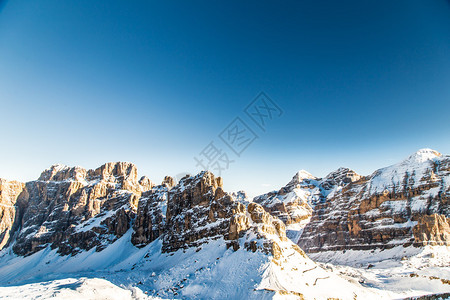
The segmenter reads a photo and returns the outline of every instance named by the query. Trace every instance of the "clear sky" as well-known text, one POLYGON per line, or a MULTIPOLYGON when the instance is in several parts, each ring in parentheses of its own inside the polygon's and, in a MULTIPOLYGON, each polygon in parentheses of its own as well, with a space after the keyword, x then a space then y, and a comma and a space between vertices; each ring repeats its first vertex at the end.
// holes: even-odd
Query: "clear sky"
POLYGON ((397 162, 420 148, 429 147, 444 153, 450 153, 450 4, 447 0, 428 0, 326 1, 322 0, 272 1, 108 1, 15 0, 0 3, 0 177, 25 181, 36 179, 42 170, 56 163, 94 168, 108 161, 130 161, 136 163, 140 173, 158 182, 166 175, 200 171, 194 160, 211 142, 233 161, 222 173, 227 191, 243 189, 255 194, 277 189, 288 182, 297 170, 305 169, 317 176, 323 176, 341 166, 347 166, 365 175, 381 167, 397 162), (219 136, 237 116, 258 136, 238 157, 219 136), (266 122, 264 132, 243 111, 262 90, 284 111, 266 122))

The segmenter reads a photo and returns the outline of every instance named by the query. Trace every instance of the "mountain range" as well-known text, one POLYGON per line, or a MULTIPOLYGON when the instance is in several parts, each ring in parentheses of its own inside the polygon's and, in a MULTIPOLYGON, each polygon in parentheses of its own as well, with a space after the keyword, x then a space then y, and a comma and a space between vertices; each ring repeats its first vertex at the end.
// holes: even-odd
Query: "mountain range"
POLYGON ((224 191, 222 178, 208 171, 176 180, 168 175, 160 184, 155 184, 146 176, 138 177, 137 166, 126 162, 107 163, 93 170, 56 164, 44 171, 37 180, 24 183, 0 179, 0 295, 10 299, 37 297, 125 299, 398 299, 410 297, 450 297, 450 157, 430 149, 422 149, 396 164, 377 170, 366 177, 346 168, 341 168, 320 179, 303 170, 295 174, 290 182, 280 189, 249 199, 243 191, 232 193, 224 191))

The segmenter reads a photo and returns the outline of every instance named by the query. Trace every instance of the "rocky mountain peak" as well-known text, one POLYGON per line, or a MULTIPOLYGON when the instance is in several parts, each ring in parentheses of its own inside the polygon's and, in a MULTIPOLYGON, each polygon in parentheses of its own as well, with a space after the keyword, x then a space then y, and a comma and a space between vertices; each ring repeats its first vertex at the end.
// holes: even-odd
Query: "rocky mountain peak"
POLYGON ((43 181, 62 181, 71 179, 72 180, 85 180, 87 173, 86 169, 79 167, 69 167, 65 165, 59 164, 55 164, 50 167, 42 172, 38 180, 43 181))
POLYGON ((334 187, 338 186, 342 187, 350 183, 358 180, 362 178, 362 176, 358 174, 354 171, 348 168, 342 167, 341 167, 336 170, 330 173, 322 180, 321 181, 321 185, 324 189, 329 190, 333 189, 334 187))
POLYGON ((113 177, 117 178, 121 178, 124 180, 129 180, 134 182, 138 181, 137 173, 137 168, 134 164, 127 162, 111 162, 103 165, 93 171, 90 171, 89 174, 92 179, 97 178, 107 180, 113 177))
POLYGON ((142 188, 142 191, 145 192, 152 189, 155 185, 147 176, 142 176, 140 180, 139 179, 139 184, 142 188))
POLYGON ((311 216, 312 208, 308 202, 311 197, 313 192, 317 189, 318 179, 305 171, 301 171, 296 173, 290 182, 279 190, 271 192, 258 196, 253 199, 253 202, 260 204, 269 213, 283 221, 287 225, 301 222, 311 216))
POLYGON ((361 178, 357 173, 347 168, 341 168, 329 174, 323 179, 315 177, 308 172, 304 170, 297 172, 289 183, 285 186, 276 191, 271 192, 255 197, 253 201, 262 205, 268 212, 282 220, 287 225, 302 223, 309 219, 315 205, 325 200, 328 195, 333 191, 342 187, 361 178))
POLYGON ((127 162, 111 162, 103 165, 96 169, 87 171, 86 169, 78 166, 73 167, 69 167, 65 165, 59 164, 52 165, 51 167, 42 172, 38 180, 43 181, 59 181, 70 180, 79 181, 104 180, 112 182, 127 180, 133 182, 138 182, 137 175, 137 168, 134 164, 127 162))
POLYGON ((237 201, 246 205, 250 203, 252 200, 245 191, 241 190, 240 191, 234 192, 231 193, 232 197, 237 201))
POLYGON ((176 182, 174 178, 170 176, 165 176, 161 184, 164 185, 166 185, 169 189, 173 187, 174 185, 175 187, 176 182))
POLYGON ((268 253, 275 255, 277 248, 273 242, 267 241, 270 235, 276 235, 281 241, 286 241, 286 235, 283 223, 270 215, 259 205, 255 203, 248 204, 248 209, 243 203, 236 201, 234 196, 223 191, 222 187, 223 183, 221 177, 216 177, 210 171, 203 171, 196 175, 183 177, 180 182, 171 188, 165 183, 143 194, 139 202, 136 220, 133 227, 132 243, 138 247, 143 247, 160 237, 162 238, 162 252, 168 253, 193 247, 200 249, 203 244, 213 240, 224 239, 228 246, 236 250, 241 247, 253 251, 260 249, 268 253), (243 242, 238 242, 250 229, 252 233, 243 242), (267 242, 257 243, 257 239, 263 239, 267 242))
POLYGON ((317 178, 305 170, 300 170, 295 174, 289 184, 294 185, 302 183, 305 179, 317 179, 317 178))
MULTIPOLYGON (((170 190, 168 197, 166 217, 167 221, 167 225, 170 229, 164 238, 163 247, 164 251, 169 252, 193 243, 208 233, 207 228, 201 229, 212 220, 216 220, 218 217, 215 213, 218 208, 228 210, 227 204, 230 204, 232 200, 230 195, 226 194, 222 189, 222 181, 220 177, 215 177, 210 171, 203 171, 194 176, 186 176, 180 180, 180 182, 170 190), (188 243, 185 242, 188 238, 188 243)), ((225 215, 220 213, 221 219, 225 215)))

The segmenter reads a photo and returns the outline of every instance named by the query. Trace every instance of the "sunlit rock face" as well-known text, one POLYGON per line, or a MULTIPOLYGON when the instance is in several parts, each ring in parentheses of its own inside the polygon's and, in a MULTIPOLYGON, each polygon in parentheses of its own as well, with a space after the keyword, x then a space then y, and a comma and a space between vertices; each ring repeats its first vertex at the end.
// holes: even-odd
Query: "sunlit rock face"
POLYGON ((312 211, 311 203, 309 202, 318 186, 318 179, 305 171, 299 171, 286 186, 277 191, 270 192, 256 197, 252 201, 259 204, 268 212, 272 215, 280 219, 287 225, 300 222, 310 217, 311 217, 312 211))
POLYGON ((432 215, 424 215, 418 218, 418 224, 413 227, 414 242, 419 245, 449 245, 450 239, 450 219, 444 215, 434 214, 432 215))
POLYGON ((449 244, 448 225, 449 211, 450 158, 430 149, 424 149, 415 153, 402 162, 389 167, 378 170, 371 175, 352 182, 328 195, 324 201, 316 204, 311 220, 305 228, 299 242, 300 247, 309 252, 329 250, 359 249, 387 248, 399 245, 449 244))
POLYGON ((21 217, 27 204, 28 196, 27 192, 25 188, 25 184, 15 181, 8 181, 0 178, 0 249, 8 245, 15 233, 19 227, 21 217))

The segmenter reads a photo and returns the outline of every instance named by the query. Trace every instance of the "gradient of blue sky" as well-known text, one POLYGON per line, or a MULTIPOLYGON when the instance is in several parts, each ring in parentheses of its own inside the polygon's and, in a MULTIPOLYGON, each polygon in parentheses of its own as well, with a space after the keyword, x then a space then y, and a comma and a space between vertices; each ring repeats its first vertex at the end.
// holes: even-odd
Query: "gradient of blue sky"
POLYGON ((227 190, 245 189, 254 194, 277 188, 287 182, 298 169, 305 169, 320 177, 341 166, 348 166, 363 174, 370 174, 374 169, 394 163, 420 148, 429 147, 450 154, 450 2, 443 0, 324 1, 310 0, 277 2, 273 1, 101 1, 17 0, 4 3, 0 15, 0 107, 1 117, 0 178, 34 180, 42 170, 55 163, 94 168, 108 161, 131 161, 138 165, 140 174, 159 182, 164 175, 197 171, 193 158, 233 120, 260 91, 264 91, 284 109, 284 116, 268 124, 268 130, 237 159, 223 175, 227 190))

